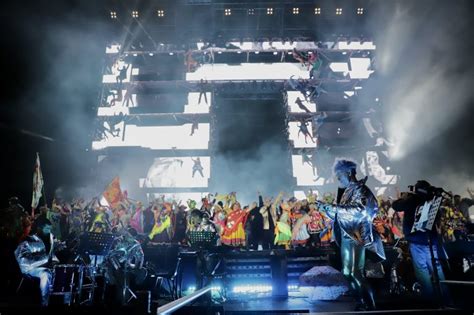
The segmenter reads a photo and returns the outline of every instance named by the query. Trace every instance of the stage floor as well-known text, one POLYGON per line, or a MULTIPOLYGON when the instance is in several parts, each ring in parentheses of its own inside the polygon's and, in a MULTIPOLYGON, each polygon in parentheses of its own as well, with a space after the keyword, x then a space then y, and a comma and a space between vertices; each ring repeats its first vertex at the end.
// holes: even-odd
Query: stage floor
POLYGON ((253 298, 234 300, 229 300, 223 303, 225 314, 249 314, 256 313, 260 314, 295 313, 340 312, 352 311, 355 307, 355 301, 350 297, 343 297, 335 301, 320 301, 312 302, 306 297, 290 297, 286 298, 274 298, 270 297, 262 298, 253 298))

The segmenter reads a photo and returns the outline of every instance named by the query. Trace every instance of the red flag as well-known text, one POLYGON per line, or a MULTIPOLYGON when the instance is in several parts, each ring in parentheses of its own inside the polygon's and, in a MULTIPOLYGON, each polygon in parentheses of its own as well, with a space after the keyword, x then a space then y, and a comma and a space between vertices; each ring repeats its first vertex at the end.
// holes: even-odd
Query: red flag
POLYGON ((42 193, 44 182, 41 170, 39 155, 37 152, 37 154, 34 171, 33 178, 33 190, 31 208, 32 206, 32 214, 34 217, 34 212, 37 207, 38 207, 39 201, 42 195, 42 193))
POLYGON ((104 192, 103 195, 109 204, 111 208, 116 208, 123 199, 123 194, 121 190, 120 185, 119 177, 117 175, 107 187, 104 192))

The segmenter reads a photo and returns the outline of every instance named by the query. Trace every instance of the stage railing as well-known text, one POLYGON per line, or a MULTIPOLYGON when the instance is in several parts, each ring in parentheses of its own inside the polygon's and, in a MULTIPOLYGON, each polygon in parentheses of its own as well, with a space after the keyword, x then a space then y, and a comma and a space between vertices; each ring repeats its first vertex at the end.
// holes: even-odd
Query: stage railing
POLYGON ((157 310, 157 314, 160 315, 166 315, 171 314, 181 308, 189 304, 200 297, 205 295, 207 294, 211 295, 211 286, 207 286, 187 296, 178 299, 160 307, 157 310))

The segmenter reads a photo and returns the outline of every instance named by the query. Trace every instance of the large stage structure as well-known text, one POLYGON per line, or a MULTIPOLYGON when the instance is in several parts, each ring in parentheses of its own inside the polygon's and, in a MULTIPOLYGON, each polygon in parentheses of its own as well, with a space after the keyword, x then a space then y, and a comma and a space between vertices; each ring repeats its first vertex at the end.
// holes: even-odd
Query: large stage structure
MULTIPOLYGON (((107 3, 107 18, 114 35, 107 44, 102 82, 103 86, 97 110, 97 126, 92 144, 101 172, 100 181, 103 185, 114 176, 119 175, 123 186, 134 196, 143 199, 161 195, 198 200, 209 192, 231 190, 234 186, 226 184, 222 174, 228 163, 221 150, 230 149, 228 143, 234 141, 223 126, 237 117, 246 115, 258 123, 259 116, 278 125, 279 149, 287 148, 271 168, 256 174, 260 177, 281 174, 277 181, 282 185, 267 188, 267 193, 274 194, 280 190, 292 191, 299 198, 311 188, 321 193, 335 190, 330 169, 336 156, 350 157, 360 162, 362 174, 369 176, 369 182, 379 194, 396 184, 398 177, 391 172, 388 151, 389 142, 385 137, 380 112, 383 102, 370 88, 370 80, 376 80, 376 46, 369 33, 364 33, 364 17, 371 12, 366 3, 336 6, 328 2, 292 2, 278 1, 261 3, 243 2, 238 4, 215 1, 198 1, 162 2, 158 5, 145 2, 134 8, 120 2, 107 3), (309 79, 309 69, 294 58, 294 53, 315 54, 324 62, 319 74, 308 82, 318 88, 318 97, 308 101, 295 86, 295 82, 309 79), (312 139, 306 138, 298 131, 302 121, 309 127, 312 139), (202 22, 199 17, 209 20, 208 27, 192 28, 202 22), (202 173, 192 167, 199 156, 202 173), (306 110, 296 104, 298 97, 306 110), (258 112, 258 107, 267 107, 266 111, 258 112)), ((230 167, 229 172, 240 173, 239 168, 230 167)), ((249 179, 242 174, 242 181, 249 179)))

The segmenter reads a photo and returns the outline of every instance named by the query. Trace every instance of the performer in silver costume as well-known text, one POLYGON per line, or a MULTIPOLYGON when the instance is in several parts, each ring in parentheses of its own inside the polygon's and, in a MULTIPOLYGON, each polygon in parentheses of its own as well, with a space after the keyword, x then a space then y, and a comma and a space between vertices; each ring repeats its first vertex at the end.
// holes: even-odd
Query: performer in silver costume
POLYGON ((42 298, 42 306, 48 306, 50 286, 52 275, 50 269, 44 267, 48 262, 50 258, 50 253, 46 250, 46 246, 39 236, 45 235, 44 236, 50 235, 52 226, 50 221, 45 219, 40 222, 37 222, 37 234, 28 235, 25 240, 19 244, 15 251, 15 256, 17 261, 24 276, 36 278, 40 279, 40 287, 42 298))
POLYGON ((340 184, 340 188, 344 190, 342 196, 336 205, 318 202, 319 209, 327 214, 335 223, 335 235, 341 250, 342 270, 344 276, 348 279, 352 289, 358 294, 359 302, 358 308, 362 310, 375 308, 375 303, 372 290, 365 277, 364 271, 366 248, 369 254, 373 253, 375 260, 379 262, 385 259, 385 254, 381 240, 376 231, 373 230, 372 222, 378 211, 378 204, 376 198, 370 190, 365 184, 366 178, 359 181, 355 177, 357 165, 353 162, 348 160, 337 160, 333 170, 340 184))

